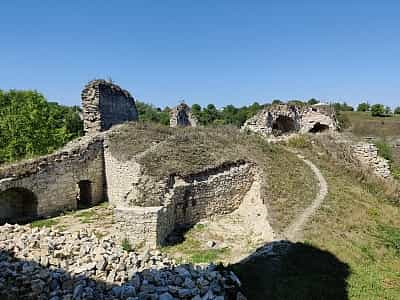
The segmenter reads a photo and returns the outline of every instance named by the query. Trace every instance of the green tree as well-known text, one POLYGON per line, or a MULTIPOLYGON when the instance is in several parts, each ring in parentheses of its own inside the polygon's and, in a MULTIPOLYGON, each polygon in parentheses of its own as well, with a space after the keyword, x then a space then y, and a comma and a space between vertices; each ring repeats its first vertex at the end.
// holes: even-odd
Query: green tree
POLYGON ((35 91, 23 91, 12 90, 8 91, 0 91, 0 162, 16 161, 15 160, 49 153, 62 146, 73 138, 82 135, 83 131, 83 123, 79 116, 80 110, 76 107, 71 108, 53 103, 47 102, 43 95, 35 91))
POLYGON ((371 106, 371 115, 374 116, 378 116, 380 117, 385 115, 385 109, 384 105, 380 104, 375 104, 371 106))
POLYGON ((279 105, 284 103, 284 102, 278 99, 274 99, 272 102, 272 105, 279 105))
POLYGON ((357 111, 360 112, 366 112, 370 110, 370 105, 368 103, 364 102, 362 103, 360 103, 357 108, 357 111))
POLYGON ((394 114, 400 114, 400 107, 396 107, 394 110, 394 114))
POLYGON ((321 101, 316 100, 315 98, 311 98, 307 103, 310 105, 314 105, 319 103, 321 101))

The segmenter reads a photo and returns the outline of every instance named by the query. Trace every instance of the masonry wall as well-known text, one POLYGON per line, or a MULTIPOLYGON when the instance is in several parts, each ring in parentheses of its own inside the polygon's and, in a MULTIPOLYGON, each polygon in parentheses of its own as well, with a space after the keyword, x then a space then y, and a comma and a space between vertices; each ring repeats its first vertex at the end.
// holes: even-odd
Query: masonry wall
POLYGON ((86 138, 76 141, 54 154, 42 157, 36 160, 23 162, 9 166, 0 169, 0 204, 2 197, 6 197, 7 193, 1 193, 8 190, 25 189, 32 192, 37 200, 37 216, 42 217, 55 215, 64 210, 77 209, 77 198, 79 194, 79 188, 78 183, 82 180, 88 180, 91 182, 92 200, 93 205, 104 200, 104 172, 103 139, 100 137, 86 137, 86 138))
POLYGON ((173 230, 178 225, 191 225, 196 223, 202 219, 215 215, 220 215, 232 212, 239 207, 245 195, 252 185, 254 178, 254 172, 252 164, 243 162, 232 163, 225 165, 183 178, 177 177, 170 177, 163 191, 160 195, 164 200, 163 205, 151 207, 129 206, 116 207, 114 212, 115 216, 115 229, 121 233, 122 238, 126 238, 133 244, 138 244, 145 242, 148 246, 153 247, 163 244, 166 238, 173 230))
POLYGON ((84 124, 84 130, 88 133, 93 133, 108 130, 111 126, 128 121, 134 121, 138 120, 138 114, 133 97, 129 93, 128 91, 124 90, 117 85, 104 80, 93 80, 87 84, 82 92, 82 100, 84 124))

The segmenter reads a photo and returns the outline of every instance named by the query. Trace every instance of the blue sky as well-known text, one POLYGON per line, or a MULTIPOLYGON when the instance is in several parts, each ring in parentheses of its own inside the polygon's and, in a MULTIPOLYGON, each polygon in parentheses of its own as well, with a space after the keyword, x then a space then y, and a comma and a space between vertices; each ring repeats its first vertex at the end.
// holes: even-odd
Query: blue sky
POLYGON ((0 89, 37 89, 49 99, 70 105, 80 104, 80 91, 89 80, 96 78, 109 78, 131 92, 135 98, 159 106, 174 105, 183 98, 189 103, 209 104, 213 103, 220 107, 229 104, 246 105, 256 101, 263 103, 275 99, 305 99, 314 98, 342 101, 354 104, 367 100, 371 103, 379 102, 392 106, 400 105, 400 1, 306 1, 224 1, 220 0, 184 1, 48 1, 23 1, 15 0, 0 2, 0 89))

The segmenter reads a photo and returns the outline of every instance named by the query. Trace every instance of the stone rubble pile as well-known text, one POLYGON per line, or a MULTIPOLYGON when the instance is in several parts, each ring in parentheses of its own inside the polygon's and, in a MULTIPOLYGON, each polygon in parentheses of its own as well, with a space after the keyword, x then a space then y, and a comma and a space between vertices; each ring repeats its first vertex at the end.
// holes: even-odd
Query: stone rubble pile
POLYGON ((86 299, 93 299, 100 300, 105 299, 150 300, 189 299, 203 300, 210 299, 246 299, 239 291, 240 282, 234 273, 225 270, 220 272, 214 265, 203 266, 179 265, 156 249, 152 251, 147 250, 140 254, 123 250, 113 236, 98 238, 94 233, 83 230, 79 232, 61 232, 55 229, 41 228, 6 224, 0 228, 0 299, 49 299, 53 300, 86 299))

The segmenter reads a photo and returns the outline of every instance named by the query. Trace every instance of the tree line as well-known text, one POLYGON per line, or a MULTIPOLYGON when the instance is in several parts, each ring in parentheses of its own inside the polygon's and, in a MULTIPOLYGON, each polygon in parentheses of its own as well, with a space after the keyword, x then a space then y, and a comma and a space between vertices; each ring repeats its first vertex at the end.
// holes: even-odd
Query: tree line
MULTIPOLYGON (((61 147, 71 140, 83 134, 83 122, 80 116, 82 112, 80 107, 76 106, 71 107, 60 105, 54 102, 49 102, 43 95, 36 91, 11 90, 5 91, 0 90, 0 163, 9 162, 24 158, 28 158, 49 153, 61 147)), ((250 118, 266 107, 285 103, 300 106, 318 104, 318 99, 313 98, 307 101, 291 100, 286 102, 276 99, 266 104, 255 102, 251 105, 238 107, 230 104, 218 109, 213 103, 203 106, 196 104, 191 105, 192 112, 197 118, 200 124, 204 126, 230 125, 240 127, 250 118)), ((161 108, 136 100, 136 105, 141 121, 158 123, 169 126, 171 108, 167 107, 161 108)), ((358 105, 357 111, 369 112, 374 116, 384 116, 392 113, 400 115, 400 106, 393 110, 381 104, 370 105, 364 101, 358 105)), ((344 102, 335 102, 331 104, 337 112, 339 121, 343 116, 341 111, 354 111, 353 107, 344 102)))

